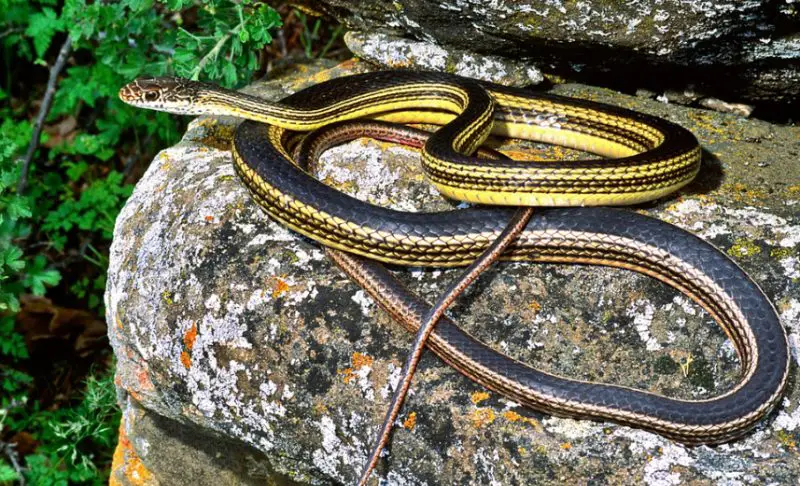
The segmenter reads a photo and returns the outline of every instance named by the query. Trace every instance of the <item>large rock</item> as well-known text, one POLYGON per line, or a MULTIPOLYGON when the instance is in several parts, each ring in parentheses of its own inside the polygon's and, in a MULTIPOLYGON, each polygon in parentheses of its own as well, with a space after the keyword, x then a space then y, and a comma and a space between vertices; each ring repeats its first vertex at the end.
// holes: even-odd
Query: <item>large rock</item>
POLYGON ((400 0, 389 2, 362 0, 324 0, 314 5, 333 15, 352 29, 373 33, 382 30, 436 44, 446 49, 453 48, 535 62, 543 69, 595 84, 622 85, 635 88, 680 89, 690 85, 709 94, 739 100, 784 102, 800 100, 800 13, 797 3, 790 0, 758 1, 724 0, 720 1, 640 0, 630 2, 539 0, 492 1, 448 0, 400 0))
MULTIPOLYGON (((193 122, 182 142, 158 154, 117 220, 106 297, 110 338, 117 357, 117 383, 125 419, 113 477, 116 484, 247 484, 258 482, 316 484, 352 483, 363 465, 412 338, 327 260, 319 246, 273 222, 254 204, 233 172, 228 146, 235 120, 202 118, 193 122)), ((794 376, 779 409, 742 440, 716 447, 687 447, 647 432, 614 424, 556 418, 528 410, 485 390, 426 352, 390 445, 390 454, 377 472, 392 484, 519 484, 581 482, 672 484, 683 482, 738 484, 756 482, 796 484, 800 478, 798 447, 800 440, 800 388, 794 376)), ((709 317, 688 299, 647 277, 608 268, 517 263, 500 265, 485 274, 450 313, 469 331, 504 352, 552 372, 589 380, 623 384, 689 399, 717 395, 735 384, 739 369, 733 347, 709 317)), ((620 105, 671 119, 696 133, 707 152, 700 178, 675 197, 637 209, 687 229, 716 244, 744 267, 775 303, 789 334, 796 362, 800 335, 800 171, 795 161, 800 150, 800 129, 650 101, 579 85, 561 85, 554 92, 620 105)), ((358 141, 329 151, 323 179, 361 198, 405 210, 449 207, 423 179, 414 151, 369 141, 358 141)), ((281 79, 250 88, 270 100, 326 78, 364 69, 364 63, 348 63, 337 68, 305 67, 281 79)), ((398 269, 397 274, 418 292, 433 300, 459 270, 398 269)), ((534 147, 539 157, 575 156, 559 148, 534 147)), ((522 157, 521 147, 510 146, 512 156, 522 157)))

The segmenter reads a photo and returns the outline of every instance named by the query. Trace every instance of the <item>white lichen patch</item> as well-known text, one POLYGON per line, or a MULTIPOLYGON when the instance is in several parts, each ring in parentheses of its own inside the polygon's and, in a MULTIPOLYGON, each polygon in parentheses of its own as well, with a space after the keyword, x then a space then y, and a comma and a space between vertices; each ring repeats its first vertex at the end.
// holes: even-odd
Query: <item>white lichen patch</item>
POLYGON ((780 318, 787 331, 790 349, 796 363, 800 366, 800 300, 794 298, 790 298, 779 315, 780 318))
POLYGON ((492 449, 490 450, 482 447, 477 449, 473 457, 473 462, 478 469, 482 471, 482 477, 484 477, 484 484, 488 484, 492 486, 502 486, 502 483, 495 477, 495 465, 500 459, 497 449, 492 449))
POLYGON ((370 316, 375 305, 374 301, 362 290, 357 290, 354 294, 351 299, 359 305, 364 316, 370 316))
POLYGON ((662 347, 656 338, 652 336, 650 331, 653 321, 655 310, 654 305, 645 299, 640 299, 633 302, 626 310, 626 315, 633 319, 634 327, 639 335, 640 339, 645 343, 645 346, 648 351, 659 351, 662 347))
POLYGON ((429 484, 425 481, 421 481, 414 477, 414 472, 407 471, 407 467, 402 470, 391 469, 386 475, 385 482, 378 483, 383 485, 383 484, 395 486, 426 486, 429 484))
POLYGON ((592 421, 578 420, 551 416, 541 421, 543 426, 549 431, 570 440, 583 439, 598 434, 602 434, 602 426, 592 421))
POLYGON ((723 207, 713 202, 702 202, 692 199, 687 199, 672 205, 665 215, 665 219, 694 233, 704 239, 708 240, 721 236, 728 235, 752 238, 755 234, 768 245, 786 248, 796 248, 800 243, 800 225, 794 224, 785 218, 754 207, 735 208, 723 207), (709 224, 709 221, 715 219, 720 221, 709 224))
POLYGON ((336 425, 332 419, 327 416, 323 416, 320 420, 314 423, 321 433, 321 448, 315 449, 312 453, 312 461, 315 466, 327 474, 331 477, 343 482, 344 478, 339 471, 340 467, 362 464, 366 459, 360 451, 359 444, 357 442, 352 445, 345 444, 337 435, 336 425))
POLYGON ((530 63, 497 56, 480 54, 456 49, 445 49, 436 44, 433 40, 419 41, 394 36, 381 32, 351 32, 345 34, 345 42, 351 50, 360 56, 372 62, 394 68, 402 68, 413 67, 417 69, 452 73, 467 77, 506 84, 524 85, 537 84, 545 79, 539 68, 530 63))
POLYGON ((800 258, 792 256, 788 257, 782 258, 777 261, 782 268, 786 277, 790 279, 800 279, 800 258))
POLYGON ((364 364, 353 370, 351 377, 356 377, 356 383, 364 398, 369 401, 374 401, 375 394, 373 385, 369 377, 372 371, 372 365, 364 364))
POLYGON ((646 464, 644 477, 646 483, 650 486, 669 486, 682 484, 680 473, 674 470, 675 465, 687 467, 692 465, 695 461, 688 453, 684 446, 674 443, 669 443, 660 449, 661 454, 654 456, 652 460, 646 464))
POLYGON ((674 486, 682 483, 680 473, 674 471, 674 466, 690 467, 695 463, 695 459, 689 453, 686 447, 649 432, 625 427, 621 427, 613 433, 613 437, 624 437, 630 440, 628 448, 634 456, 649 457, 644 470, 644 481, 649 486, 674 486))
POLYGON ((800 430, 800 407, 795 406, 794 410, 787 411, 791 409, 791 402, 788 398, 784 398, 781 409, 771 426, 776 430, 782 430, 792 432, 800 430))
MULTIPOLYGON (((402 372, 402 368, 394 365, 393 363, 389 363, 388 368, 389 373, 386 385, 380 389, 380 393, 381 397, 385 400, 389 398, 397 387, 400 381, 402 372)), ((412 394, 412 390, 409 388, 409 395, 412 394)))
POLYGON ((399 170, 392 170, 384 161, 384 153, 378 145, 373 143, 364 143, 358 140, 329 149, 320 158, 320 165, 319 178, 323 180, 330 179, 333 183, 346 186, 346 192, 356 198, 363 201, 400 210, 413 210, 414 204, 406 198, 399 197, 397 193, 398 181, 402 178, 399 170), (355 183, 355 190, 349 190, 353 187, 346 183, 355 183))
POLYGON ((677 305, 687 314, 692 316, 697 315, 697 309, 692 305, 692 301, 688 298, 682 295, 673 297, 673 302, 677 305))

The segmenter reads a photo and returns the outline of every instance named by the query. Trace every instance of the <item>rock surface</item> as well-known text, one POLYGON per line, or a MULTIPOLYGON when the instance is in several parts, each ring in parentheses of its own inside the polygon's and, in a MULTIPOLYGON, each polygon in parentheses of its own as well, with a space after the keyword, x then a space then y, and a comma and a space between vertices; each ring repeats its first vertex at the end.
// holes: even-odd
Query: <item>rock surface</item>
POLYGON ((470 51, 464 51, 457 49, 444 49, 433 43, 421 41, 414 41, 389 35, 381 32, 366 34, 361 32, 352 31, 345 34, 344 39, 349 49, 358 57, 390 69, 400 69, 407 68, 443 72, 469 77, 506 85, 523 87, 541 83, 545 78, 535 65, 498 56, 483 55, 470 51))
POLYGON ((380 30, 436 44, 446 49, 452 48, 534 62, 547 71, 606 85, 636 83, 634 87, 677 88, 693 85, 709 94, 736 101, 800 101, 800 8, 794 0, 760 1, 638 0, 626 2, 546 0, 500 0, 491 2, 467 0, 400 0, 389 2, 358 0, 324 0, 314 5, 333 15, 352 29, 378 35, 380 30))
MULTIPOLYGON (((267 219, 234 175, 228 145, 236 121, 203 117, 192 123, 182 142, 158 154, 117 220, 106 297, 110 338, 117 357, 117 384, 125 419, 113 477, 119 484, 207 484, 212 477, 229 484, 353 484, 386 408, 411 338, 325 258, 319 246, 267 219)), ((391 484, 561 484, 566 478, 615 484, 746 484, 757 482, 796 484, 800 479, 800 388, 793 370, 787 394, 776 412, 742 440, 715 447, 687 447, 647 432, 614 424, 556 418, 525 409, 477 386, 426 352, 379 474, 391 484)), ((709 397, 732 387, 739 369, 732 346, 709 317, 686 298, 644 276, 606 268, 518 263, 501 265, 486 273, 450 313, 468 331, 506 353, 553 372, 582 379, 622 384, 685 398, 709 397)), ((774 302, 790 336, 795 365, 800 341, 800 168, 800 129, 667 104, 574 84, 555 86, 555 93, 607 102, 669 118, 696 133, 707 153, 700 178, 675 197, 637 209, 689 230, 712 242, 741 264, 774 302)), ((450 207, 424 180, 414 151, 370 141, 356 141, 328 152, 323 180, 363 199, 406 210, 450 207)), ((280 79, 250 89, 271 100, 330 77, 365 70, 365 63, 352 62, 327 70, 321 65, 302 67, 280 79)), ((397 269, 397 275, 425 297, 433 300, 459 270, 397 269)), ((532 146, 534 157, 567 157, 577 155, 557 147, 532 146)), ((506 146, 512 156, 523 157, 522 146, 506 146)))

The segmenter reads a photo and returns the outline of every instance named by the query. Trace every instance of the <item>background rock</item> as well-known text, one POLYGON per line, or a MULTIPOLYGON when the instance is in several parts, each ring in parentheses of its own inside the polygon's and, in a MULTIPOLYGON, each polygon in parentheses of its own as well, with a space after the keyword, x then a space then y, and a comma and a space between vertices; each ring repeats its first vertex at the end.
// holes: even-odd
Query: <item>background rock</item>
MULTIPOLYGON (((201 118, 193 122, 183 141, 157 156, 116 222, 106 298, 110 339, 117 357, 117 384, 126 419, 114 472, 121 484, 172 484, 178 471, 189 485, 215 474, 235 484, 249 484, 269 473, 276 484, 351 484, 362 467, 412 338, 327 260, 318 246, 266 218, 233 173, 228 145, 236 121, 201 118), (147 483, 130 480, 132 472, 147 477, 147 483)), ((739 483, 770 482, 795 485, 800 479, 800 389, 793 371, 786 396, 776 412, 742 440, 716 447, 685 447, 654 434, 609 423, 562 419, 524 409, 476 385, 426 352, 379 474, 394 484, 560 484, 568 478, 616 484, 739 483)), ((450 313, 470 332, 506 353, 547 370, 577 378, 623 384, 686 398, 703 398, 726 391, 737 381, 738 366, 733 348, 710 318, 684 297, 644 276, 605 268, 517 263, 500 265, 485 274, 450 313)), ((636 209, 697 233, 737 260, 774 302, 790 335, 795 364, 800 340, 800 173, 796 161, 800 148, 800 129, 621 95, 612 91, 573 84, 556 86, 555 93, 602 101, 665 117, 694 131, 706 151, 701 177, 675 197, 636 209)), ((451 207, 424 180, 414 151, 369 141, 357 141, 328 152, 323 180, 362 199, 407 210, 451 207)), ((366 63, 354 62, 324 71, 321 65, 305 67, 280 79, 250 89, 271 100, 330 77, 363 70, 366 63)), ((459 270, 396 269, 399 277, 431 300, 459 270)), ((513 157, 573 157, 577 154, 556 147, 519 145, 506 146, 513 157)))
POLYGON ((739 1, 639 0, 629 2, 540 0, 502 0, 490 2, 467 0, 400 0, 389 2, 357 0, 324 0, 313 4, 338 18, 350 28, 375 35, 388 30, 397 35, 437 44, 446 50, 452 48, 505 57, 520 62, 536 63, 542 70, 595 84, 630 88, 679 89, 692 85, 702 92, 731 101, 786 102, 798 103, 800 99, 800 15, 797 2, 790 0, 739 1))

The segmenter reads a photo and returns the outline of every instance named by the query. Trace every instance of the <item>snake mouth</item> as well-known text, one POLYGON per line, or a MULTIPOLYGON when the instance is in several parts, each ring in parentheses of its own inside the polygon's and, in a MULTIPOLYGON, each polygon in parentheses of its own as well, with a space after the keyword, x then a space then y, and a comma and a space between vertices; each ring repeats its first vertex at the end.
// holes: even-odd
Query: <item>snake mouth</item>
POLYGON ((137 100, 136 91, 132 85, 135 83, 130 83, 121 87, 118 93, 118 97, 124 102, 130 104, 135 104, 137 100))

